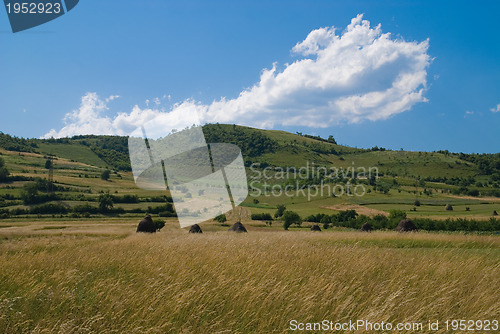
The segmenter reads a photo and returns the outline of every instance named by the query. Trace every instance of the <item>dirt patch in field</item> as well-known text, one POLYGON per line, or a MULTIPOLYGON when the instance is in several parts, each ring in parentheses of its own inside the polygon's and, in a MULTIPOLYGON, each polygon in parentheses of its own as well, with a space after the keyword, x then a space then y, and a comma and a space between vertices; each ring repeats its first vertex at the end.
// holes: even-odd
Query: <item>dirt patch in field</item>
POLYGON ((500 203, 500 198, 494 197, 482 197, 464 196, 450 195, 446 195, 446 197, 454 198, 459 199, 464 199, 480 201, 496 202, 500 203))
POLYGON ((388 217, 388 213, 384 211, 370 208, 365 206, 360 205, 346 204, 339 204, 337 205, 320 207, 326 209, 338 211, 349 210, 354 210, 359 214, 370 216, 374 216, 378 214, 381 214, 388 217))

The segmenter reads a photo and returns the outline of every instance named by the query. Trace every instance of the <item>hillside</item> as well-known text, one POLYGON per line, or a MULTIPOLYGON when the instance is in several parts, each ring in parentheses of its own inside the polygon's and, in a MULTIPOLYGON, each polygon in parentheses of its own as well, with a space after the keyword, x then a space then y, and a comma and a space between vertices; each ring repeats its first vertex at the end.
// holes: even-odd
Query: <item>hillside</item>
MULTIPOLYGON (((494 211, 500 212, 500 154, 474 154, 452 153, 447 151, 425 152, 392 151, 377 147, 361 149, 337 145, 332 135, 327 139, 307 135, 221 124, 210 124, 203 127, 207 143, 223 142, 237 144, 243 152, 251 194, 242 205, 246 211, 245 217, 255 214, 274 214, 278 205, 282 204, 311 221, 311 215, 331 215, 338 211, 350 209, 369 216, 380 214, 386 215, 393 209, 403 210, 409 217, 440 219, 460 218, 489 219, 494 211), (276 189, 288 189, 291 194, 277 193, 276 189), (454 210, 443 210, 446 204, 453 204, 454 210)), ((0 215, 7 217, 27 217, 45 212, 32 208, 44 204, 55 204, 49 213, 75 216, 104 214, 98 210, 99 197, 109 192, 116 206, 108 214, 131 216, 141 216, 146 212, 174 216, 172 208, 166 208, 168 194, 141 190, 135 186, 130 169, 126 137, 108 136, 80 136, 58 139, 23 139, 0 133, 0 156, 9 175, 0 178, 0 215), (49 186, 46 164, 49 157, 53 164, 54 185, 49 186), (37 195, 30 201, 26 201, 26 186, 35 183, 37 195), (107 168, 111 171, 109 180, 101 179, 101 175, 107 168)))

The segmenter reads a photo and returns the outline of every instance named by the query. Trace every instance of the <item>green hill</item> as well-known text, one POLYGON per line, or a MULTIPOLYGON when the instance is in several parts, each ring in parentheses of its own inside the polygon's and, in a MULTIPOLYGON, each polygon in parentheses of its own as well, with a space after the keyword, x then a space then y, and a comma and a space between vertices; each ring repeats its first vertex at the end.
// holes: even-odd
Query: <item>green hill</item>
MULTIPOLYGON (((393 209, 404 210, 408 216, 440 219, 465 218, 489 219, 493 211, 500 211, 500 154, 474 154, 452 153, 447 151, 425 152, 392 151, 377 147, 361 149, 338 145, 332 136, 326 139, 315 136, 221 124, 210 124, 203 127, 207 143, 233 143, 241 148, 249 181, 250 195, 242 205, 252 214, 273 214, 280 203, 304 217, 319 214, 330 214, 339 210, 352 209, 366 215, 387 214, 393 209), (293 195, 272 193, 277 188, 290 190, 293 195), (363 188, 362 196, 353 195, 348 192, 363 188), (453 204, 454 211, 444 211, 445 204, 453 204)), ((59 204, 59 208, 48 208, 56 213, 79 216, 78 212, 96 214, 100 195, 109 192, 114 198, 116 215, 142 215, 146 212, 171 214, 164 207, 167 193, 141 190, 135 185, 130 166, 127 137, 86 135, 57 139, 23 139, 0 133, 0 159, 5 163, 0 168, 0 217, 29 215, 38 212, 33 206, 45 203, 59 204), (36 183, 39 203, 27 203, 24 196, 29 183, 36 183), (45 165, 50 157, 53 163, 54 182, 51 190, 47 182, 49 172, 45 165), (101 175, 108 168, 111 172, 109 180, 101 179, 101 175)))

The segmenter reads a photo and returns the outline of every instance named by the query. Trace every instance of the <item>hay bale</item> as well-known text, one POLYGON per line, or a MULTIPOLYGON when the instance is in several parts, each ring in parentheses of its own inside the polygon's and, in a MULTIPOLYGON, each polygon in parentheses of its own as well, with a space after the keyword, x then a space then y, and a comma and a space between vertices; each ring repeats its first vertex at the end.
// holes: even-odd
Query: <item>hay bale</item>
POLYGON ((372 228, 371 224, 367 223, 363 224, 360 230, 360 231, 365 232, 371 232, 373 228, 372 228))
POLYGON ((496 210, 492 212, 494 213, 491 215, 495 216, 498 216, 498 214, 496 210))
POLYGON ((453 211, 453 208, 451 204, 447 204, 445 207, 445 210, 449 211, 453 211))
POLYGON ((197 224, 195 224, 191 226, 189 230, 189 233, 203 233, 201 227, 197 224))
POLYGON ((247 231, 245 227, 242 223, 238 221, 227 230, 230 231, 236 232, 238 233, 247 232, 247 231))
POLYGON ((312 231, 321 232, 321 229, 319 225, 315 224, 311 226, 310 230, 312 231))
POLYGON ((153 233, 155 233, 157 228, 150 215, 146 215, 146 217, 141 220, 138 225, 136 232, 153 233))
POLYGON ((417 231, 417 229, 415 225, 412 221, 408 219, 404 219, 403 221, 402 219, 396 228, 396 231, 401 232, 408 232, 417 231))

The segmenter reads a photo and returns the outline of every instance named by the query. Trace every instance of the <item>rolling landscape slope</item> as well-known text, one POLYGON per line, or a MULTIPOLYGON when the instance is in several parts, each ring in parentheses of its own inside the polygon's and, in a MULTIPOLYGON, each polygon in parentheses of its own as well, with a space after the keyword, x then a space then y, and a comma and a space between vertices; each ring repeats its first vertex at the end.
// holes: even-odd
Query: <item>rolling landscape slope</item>
MULTIPOLYGON (((388 215, 391 210, 402 210, 408 217, 444 220, 454 218, 492 219, 494 211, 500 211, 500 154, 474 154, 452 153, 447 151, 425 152, 392 151, 377 147, 362 149, 338 145, 332 135, 327 139, 298 133, 294 134, 281 131, 255 129, 233 125, 210 124, 203 127, 207 143, 223 142, 237 144, 243 152, 251 194, 242 205, 247 216, 268 214, 272 217, 279 205, 285 205, 287 209, 298 213, 303 219, 315 222, 314 214, 331 215, 343 210, 353 210, 365 216, 388 215), (447 204, 453 205, 453 210, 444 210, 447 204), (288 194, 277 189, 289 189, 288 194)), ((57 139, 23 139, 0 134, 0 157, 10 174, 0 184, 0 209, 4 218, 27 218, 36 213, 41 218, 43 214, 78 217, 81 213, 93 217, 108 215, 137 217, 147 212, 158 214, 162 212, 164 217, 175 216, 172 209, 164 210, 168 193, 145 191, 135 186, 131 171, 126 137, 106 136, 79 136, 57 139), (113 199, 113 209, 106 213, 98 210, 100 199, 107 192, 113 199), (48 186, 49 172, 46 160, 52 160, 54 184, 48 186), (26 199, 27 185, 35 183, 34 199, 26 199), (32 208, 50 204, 54 207, 45 212, 32 208), (109 179, 102 179, 102 173, 109 170, 109 179)))

